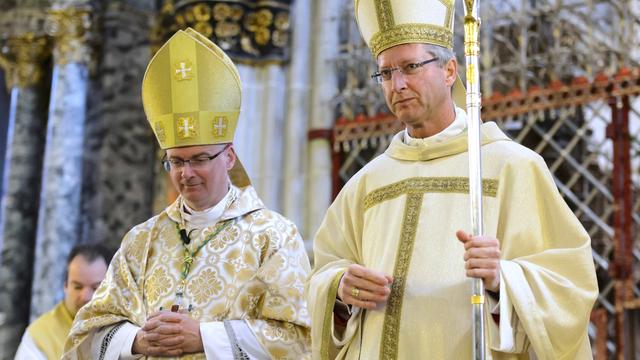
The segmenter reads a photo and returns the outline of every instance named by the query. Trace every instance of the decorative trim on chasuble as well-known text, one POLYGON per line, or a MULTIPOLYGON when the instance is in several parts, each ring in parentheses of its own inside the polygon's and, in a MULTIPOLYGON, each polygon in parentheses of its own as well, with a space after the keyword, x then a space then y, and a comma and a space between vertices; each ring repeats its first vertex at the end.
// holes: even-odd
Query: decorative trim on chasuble
MULTIPOLYGON (((366 195, 364 202, 364 207, 365 211, 374 206, 380 203, 397 197, 404 194, 444 193, 469 193, 469 183, 468 178, 462 177, 415 177, 391 184, 375 190, 366 195)), ((483 179, 483 196, 495 197, 497 194, 498 180, 490 179, 483 179)))
MULTIPOLYGON (((465 194, 469 192, 469 178, 457 177, 418 177, 397 182, 373 191, 366 196, 364 200, 365 211, 374 206, 383 202, 397 197, 406 194, 407 198, 404 211, 402 230, 393 273, 394 280, 386 307, 380 350, 379 359, 390 360, 397 358, 399 335, 400 320, 407 274, 410 265, 417 229, 417 225, 420 214, 423 197, 425 193, 458 193, 465 194)), ((483 179, 483 195, 493 197, 497 196, 498 180, 492 179, 483 179)))
POLYGON ((333 321, 333 309, 335 305, 335 301, 337 294, 340 281, 345 271, 339 271, 335 276, 329 289, 329 293, 327 295, 327 301, 326 303, 322 329, 323 329, 320 352, 321 356, 321 359, 329 359, 329 350, 330 342, 332 342, 331 329, 331 324, 333 321))
POLYGON ((167 39, 178 30, 191 27, 212 41, 225 51, 234 61, 252 64, 277 63, 283 63, 289 60, 291 29, 290 8, 292 0, 257 1, 253 0, 218 1, 192 1, 164 0, 158 18, 157 25, 153 30, 151 37, 154 54, 167 39))

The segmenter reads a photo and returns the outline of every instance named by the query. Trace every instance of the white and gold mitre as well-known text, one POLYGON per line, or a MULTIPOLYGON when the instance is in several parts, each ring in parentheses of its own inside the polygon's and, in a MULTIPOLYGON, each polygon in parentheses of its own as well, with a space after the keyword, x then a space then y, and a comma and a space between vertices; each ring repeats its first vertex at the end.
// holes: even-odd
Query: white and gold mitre
POLYGON ((375 58, 384 50, 397 45, 411 43, 426 43, 441 46, 449 49, 453 49, 454 0, 355 0, 355 17, 362 35, 375 58))
POLYGON ((240 111, 241 99, 241 84, 238 72, 234 64, 224 52, 208 39, 191 28, 178 31, 163 45, 150 62, 145 73, 142 86, 142 97, 145 114, 162 149, 187 146, 229 143, 233 141, 240 111))
MULTIPOLYGON (((453 32, 455 9, 455 0, 355 0, 355 17, 362 36, 375 58, 383 51, 392 47, 403 44, 420 43, 436 45, 453 50, 453 32)), ((462 109, 466 109, 466 93, 463 83, 458 75, 452 89, 452 98, 456 105, 462 109)))

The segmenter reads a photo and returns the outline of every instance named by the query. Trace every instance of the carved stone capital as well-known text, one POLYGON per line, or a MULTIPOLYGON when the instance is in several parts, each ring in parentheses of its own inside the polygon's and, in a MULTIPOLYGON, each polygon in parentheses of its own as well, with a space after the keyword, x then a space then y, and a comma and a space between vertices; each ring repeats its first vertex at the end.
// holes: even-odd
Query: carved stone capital
POLYGON ((5 40, 20 35, 31 33, 38 37, 45 35, 44 26, 46 22, 47 15, 46 11, 40 8, 15 8, 5 12, 0 12, 0 39, 5 40))
POLYGON ((178 30, 190 27, 210 39, 224 50, 230 57, 236 61, 247 63, 260 63, 271 62, 280 63, 288 61, 291 32, 290 15, 291 0, 271 0, 267 1, 257 0, 211 1, 186 1, 164 0, 156 26, 151 36, 152 43, 155 51, 172 35, 178 30))
POLYGON ((47 21, 45 27, 47 34, 52 37, 53 47, 53 58, 55 63, 61 65, 69 63, 79 63, 88 64, 91 59, 91 49, 88 43, 88 39, 92 22, 91 19, 91 8, 70 8, 50 10, 48 14, 47 21))
POLYGON ((28 87, 37 83, 42 79, 45 72, 42 65, 49 54, 49 40, 44 36, 35 34, 30 32, 21 35, 17 35, 7 39, 3 39, 0 49, 0 66, 2 66, 6 74, 7 87, 11 88, 15 86, 22 87, 28 87))

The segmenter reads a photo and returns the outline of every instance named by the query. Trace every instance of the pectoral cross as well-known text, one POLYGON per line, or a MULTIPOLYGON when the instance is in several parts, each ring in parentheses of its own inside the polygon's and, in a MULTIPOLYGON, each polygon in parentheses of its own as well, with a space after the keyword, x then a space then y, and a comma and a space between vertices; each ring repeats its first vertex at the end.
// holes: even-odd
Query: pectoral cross
POLYGON ((177 312, 179 311, 182 304, 182 303, 184 292, 186 285, 186 280, 182 279, 179 284, 176 293, 176 298, 175 302, 176 303, 171 306, 171 311, 173 312, 177 312))

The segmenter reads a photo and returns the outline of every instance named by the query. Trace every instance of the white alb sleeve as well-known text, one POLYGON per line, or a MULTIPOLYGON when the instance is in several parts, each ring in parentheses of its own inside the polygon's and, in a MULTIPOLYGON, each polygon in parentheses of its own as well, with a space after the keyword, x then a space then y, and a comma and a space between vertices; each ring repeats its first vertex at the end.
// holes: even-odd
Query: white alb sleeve
POLYGON ((245 359, 266 360, 272 359, 263 348, 250 328, 244 320, 227 320, 225 321, 201 323, 200 327, 202 339, 206 357, 209 360, 241 360, 245 359))
MULTIPOLYGON (((491 298, 485 305, 489 313, 499 315, 499 324, 497 324, 491 319, 491 315, 488 316, 489 320, 487 325, 490 341, 490 348, 499 351, 507 353, 523 353, 528 351, 530 344, 522 323, 521 323, 510 299, 504 282, 501 275, 500 283, 499 298, 497 302, 491 298)), ((506 260, 500 260, 501 271, 507 271, 511 272, 522 271, 518 265, 513 262, 506 260)))
POLYGON ((26 330, 22 338, 20 343, 16 354, 14 360, 47 360, 46 356, 42 353, 35 343, 33 339, 26 330))
POLYGON ((141 358, 142 354, 133 355, 131 350, 133 342, 140 327, 136 326, 129 322, 124 321, 114 325, 104 327, 97 332, 93 338, 91 344, 91 349, 92 359, 97 360, 131 360, 141 358))

